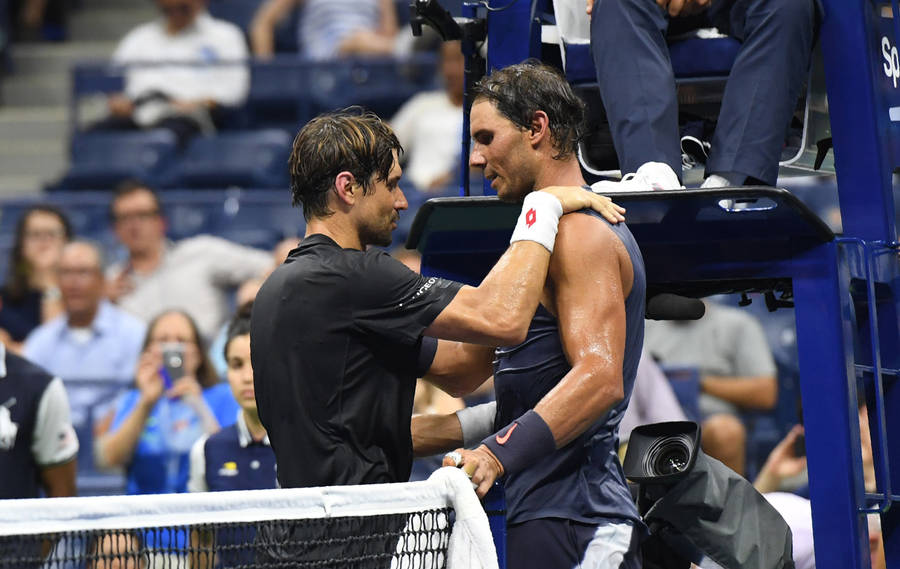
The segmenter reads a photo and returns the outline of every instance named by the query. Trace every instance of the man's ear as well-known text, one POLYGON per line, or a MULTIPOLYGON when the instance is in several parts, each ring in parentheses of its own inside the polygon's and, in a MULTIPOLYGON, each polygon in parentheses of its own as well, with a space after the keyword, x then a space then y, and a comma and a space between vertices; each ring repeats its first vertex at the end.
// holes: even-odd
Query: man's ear
POLYGON ((347 171, 341 171, 335 178, 334 187, 335 185, 335 192, 340 203, 352 206, 361 194, 362 188, 356 183, 354 175, 347 171))
POLYGON ((533 147, 537 147, 541 142, 545 140, 549 141, 550 134, 549 123, 549 117, 543 110, 537 110, 532 117, 529 139, 533 147))

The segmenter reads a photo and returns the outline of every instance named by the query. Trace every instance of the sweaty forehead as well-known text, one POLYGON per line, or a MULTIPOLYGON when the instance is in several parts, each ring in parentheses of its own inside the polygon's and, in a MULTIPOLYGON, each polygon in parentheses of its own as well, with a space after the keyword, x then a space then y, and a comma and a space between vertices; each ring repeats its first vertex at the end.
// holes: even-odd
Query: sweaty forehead
POLYGON ((470 117, 470 134, 475 134, 481 131, 495 131, 506 128, 516 128, 515 124, 500 113, 495 104, 491 101, 484 99, 479 99, 472 106, 470 117))

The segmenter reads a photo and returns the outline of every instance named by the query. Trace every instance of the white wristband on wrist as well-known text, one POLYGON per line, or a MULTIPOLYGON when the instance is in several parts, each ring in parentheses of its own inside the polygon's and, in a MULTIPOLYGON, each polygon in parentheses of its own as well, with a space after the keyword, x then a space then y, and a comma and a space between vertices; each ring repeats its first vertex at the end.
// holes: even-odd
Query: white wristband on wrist
POLYGON ((494 422, 496 414, 496 402, 492 401, 487 403, 461 409, 455 412, 461 427, 463 438, 463 447, 468 448, 474 448, 485 438, 494 432, 494 422))
POLYGON ((556 197, 545 192, 535 191, 526 196, 514 231, 510 240, 511 244, 515 242, 524 240, 537 242, 543 246, 552 254, 553 251, 559 220, 563 213, 562 205, 556 197))

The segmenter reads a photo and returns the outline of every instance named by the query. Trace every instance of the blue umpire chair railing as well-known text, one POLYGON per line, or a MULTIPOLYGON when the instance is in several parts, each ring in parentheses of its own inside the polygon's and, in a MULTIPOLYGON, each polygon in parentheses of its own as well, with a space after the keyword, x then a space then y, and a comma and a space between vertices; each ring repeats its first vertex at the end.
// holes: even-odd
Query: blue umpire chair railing
MULTIPOLYGON (((613 197, 628 209, 628 223, 644 252, 649 288, 694 296, 753 291, 772 292, 794 305, 817 566, 826 569, 855 569, 870 566, 865 514, 880 512, 888 567, 900 567, 900 511, 889 506, 900 497, 892 489, 900 486, 900 391, 896 379, 900 372, 900 309, 900 267, 891 176, 900 163, 900 22, 898 2, 823 0, 824 20, 820 34, 844 236, 837 236, 814 214, 786 190, 747 188, 619 194, 613 197), (868 401, 878 490, 867 494, 863 484, 857 402, 868 401)), ((426 203, 413 226, 408 244, 423 253, 423 272, 476 283, 505 248, 518 209, 489 198, 442 198, 426 203)), ((486 15, 489 41, 488 70, 540 56, 540 22, 534 16, 544 5, 543 0, 489 0, 486 15)))

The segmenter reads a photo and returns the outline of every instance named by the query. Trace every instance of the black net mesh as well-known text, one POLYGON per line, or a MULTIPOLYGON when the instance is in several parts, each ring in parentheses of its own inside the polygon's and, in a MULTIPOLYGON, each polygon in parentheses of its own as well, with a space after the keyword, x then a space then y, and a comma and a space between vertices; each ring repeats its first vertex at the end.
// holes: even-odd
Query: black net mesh
POLYGON ((293 520, 285 520, 158 527, 121 530, 76 530, 61 533, 14 536, 0 536, 0 569, 169 569, 262 568, 437 569, 446 567, 452 520, 450 508, 399 514, 293 520))

